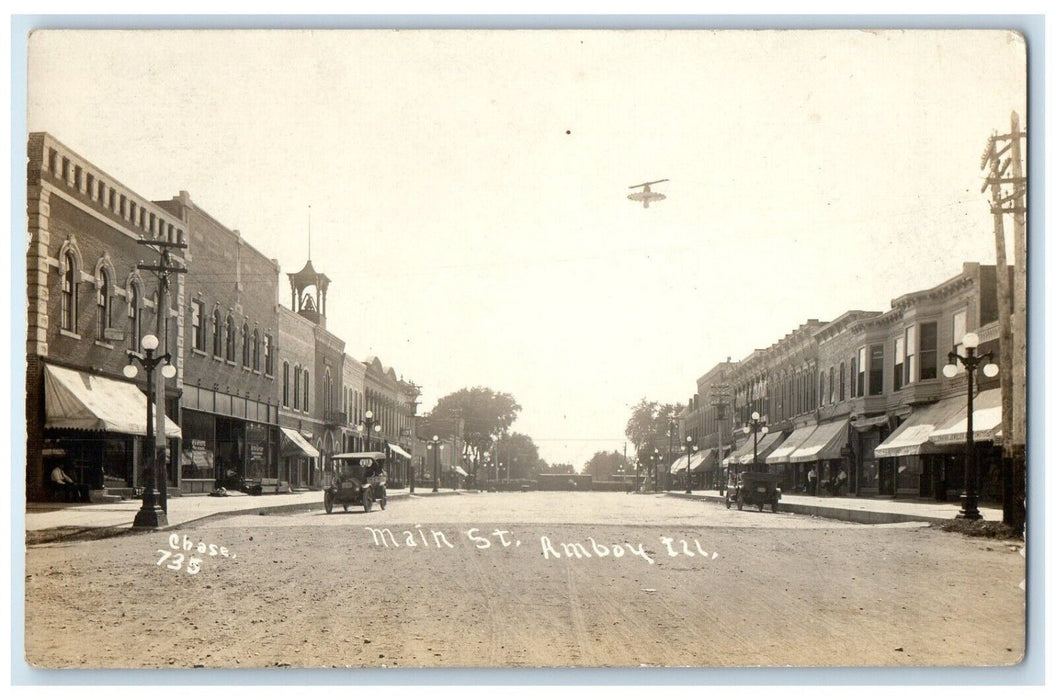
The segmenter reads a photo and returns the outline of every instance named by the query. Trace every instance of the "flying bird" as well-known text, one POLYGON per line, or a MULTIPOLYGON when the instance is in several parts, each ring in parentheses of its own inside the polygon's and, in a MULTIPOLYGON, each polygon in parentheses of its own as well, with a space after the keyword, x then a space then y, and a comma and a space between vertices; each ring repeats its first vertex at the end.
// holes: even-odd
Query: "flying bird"
POLYGON ((652 191, 650 187, 652 185, 668 181, 668 179, 662 179, 660 180, 647 182, 632 186, 629 189, 642 188, 642 191, 633 193, 628 195, 628 199, 635 201, 641 201, 644 208, 648 208, 650 201, 658 201, 666 199, 665 195, 661 193, 652 191))

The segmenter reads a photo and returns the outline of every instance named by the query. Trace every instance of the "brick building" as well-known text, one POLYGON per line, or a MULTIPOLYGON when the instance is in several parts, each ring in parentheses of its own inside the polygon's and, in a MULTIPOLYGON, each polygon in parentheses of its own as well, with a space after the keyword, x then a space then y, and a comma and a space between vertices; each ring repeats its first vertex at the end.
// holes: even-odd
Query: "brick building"
MULTIPOLYGON (((156 307, 157 281, 136 267, 141 260, 154 258, 154 252, 139 242, 162 239, 173 243, 185 239, 186 223, 135 192, 46 133, 32 133, 28 140, 27 187, 28 238, 27 263, 26 487, 29 500, 49 498, 48 475, 57 465, 98 495, 108 489, 128 493, 140 484, 146 429, 145 375, 130 382, 121 372, 128 363, 127 350, 138 350, 141 336, 154 332, 160 339, 159 353, 169 352, 179 369, 182 339, 177 310, 183 297, 183 280, 177 278, 171 289, 169 309, 160 313, 156 307)), ((158 376, 165 399, 171 456, 181 432, 173 418, 178 416, 178 377, 166 381, 158 376)), ((178 474, 171 460, 168 469, 169 484, 175 486, 178 474)))
POLYGON ((189 234, 184 298, 181 303, 182 365, 178 386, 182 390, 181 423, 184 432, 180 457, 179 486, 182 493, 210 492, 218 481, 236 489, 242 481, 277 486, 278 414, 275 359, 278 324, 278 264, 248 244, 238 231, 228 229, 195 204, 185 191, 158 205, 186 224, 189 234))

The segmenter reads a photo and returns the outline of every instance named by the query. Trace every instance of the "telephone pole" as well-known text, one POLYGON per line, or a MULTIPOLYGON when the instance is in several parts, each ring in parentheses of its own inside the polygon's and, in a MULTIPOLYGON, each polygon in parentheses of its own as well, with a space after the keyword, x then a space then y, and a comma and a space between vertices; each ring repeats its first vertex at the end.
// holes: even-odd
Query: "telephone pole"
POLYGON ((1025 412, 1026 408, 1025 383, 1026 361, 1026 245, 1025 208, 1026 180, 1022 172, 1020 140, 1027 135, 1019 129, 1018 114, 1012 112, 1010 133, 989 137, 980 168, 989 167, 989 174, 982 190, 989 188, 994 226, 997 275, 999 342, 999 364, 1001 368, 1003 521, 1021 531, 1025 518, 1025 412), (1005 247, 1004 217, 1007 213, 1013 215, 1015 258, 1013 280, 1009 279, 1005 247), (1011 178, 1005 175, 1011 165, 1011 178))
MULTIPOLYGON (((160 342, 159 353, 178 355, 171 352, 169 345, 169 277, 174 274, 186 273, 187 269, 173 259, 171 251, 175 249, 184 249, 188 246, 183 240, 171 241, 159 238, 137 240, 139 244, 151 247, 159 256, 156 264, 139 263, 137 269, 155 273, 158 278, 158 295, 156 313, 157 328, 156 332, 160 342)), ((167 446, 165 401, 166 395, 164 378, 158 374, 158 389, 155 393, 155 444, 147 448, 154 450, 153 468, 154 472, 154 480, 159 492, 161 510, 167 513, 167 446)))

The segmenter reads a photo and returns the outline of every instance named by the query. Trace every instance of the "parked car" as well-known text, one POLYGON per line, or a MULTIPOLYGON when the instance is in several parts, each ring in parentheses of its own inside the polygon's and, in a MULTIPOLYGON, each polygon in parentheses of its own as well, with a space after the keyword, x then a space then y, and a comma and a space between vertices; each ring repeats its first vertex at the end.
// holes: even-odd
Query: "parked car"
POLYGON ((742 510, 745 504, 757 505, 761 512, 765 505, 769 504, 773 512, 777 512, 782 490, 777 486, 779 475, 762 472, 740 472, 735 478, 731 475, 725 499, 725 505, 728 510, 735 502, 738 510, 742 510))
POLYGON ((335 505, 341 505, 347 513, 350 505, 361 505, 365 512, 370 512, 375 501, 385 510, 387 502, 385 463, 386 457, 382 452, 358 452, 334 455, 331 459, 331 466, 326 477, 329 483, 324 485, 324 507, 327 514, 331 514, 335 505))

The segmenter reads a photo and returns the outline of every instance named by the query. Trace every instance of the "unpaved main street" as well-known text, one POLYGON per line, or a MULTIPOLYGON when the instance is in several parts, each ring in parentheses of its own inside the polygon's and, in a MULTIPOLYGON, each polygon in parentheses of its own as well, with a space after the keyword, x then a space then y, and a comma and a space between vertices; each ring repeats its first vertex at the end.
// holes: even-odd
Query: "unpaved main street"
POLYGON ((868 526, 769 512, 726 510, 719 505, 652 495, 535 492, 524 494, 473 494, 392 501, 387 511, 252 515, 213 520, 172 533, 143 533, 99 541, 31 547, 27 555, 26 646, 29 663, 46 667, 426 667, 868 665, 998 665, 1018 662, 1024 651, 1024 560, 1016 543, 973 539, 917 525, 868 526))

